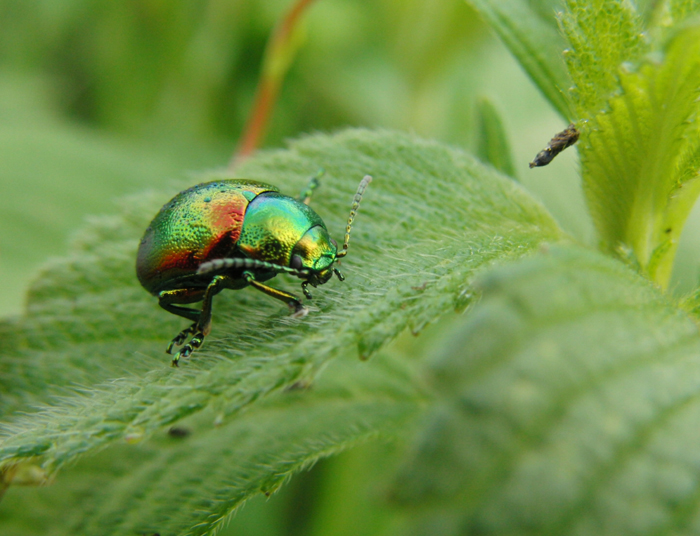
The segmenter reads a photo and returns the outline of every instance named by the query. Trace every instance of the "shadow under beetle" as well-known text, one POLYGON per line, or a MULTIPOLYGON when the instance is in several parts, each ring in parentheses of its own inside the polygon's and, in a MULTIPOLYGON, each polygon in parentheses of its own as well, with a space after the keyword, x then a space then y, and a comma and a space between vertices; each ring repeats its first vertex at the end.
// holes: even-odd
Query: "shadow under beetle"
POLYGON ((351 228, 365 189, 372 179, 369 175, 362 178, 354 198, 341 251, 330 236, 322 219, 307 205, 319 183, 317 174, 297 199, 281 194, 276 187, 255 181, 242 179, 225 179, 199 184, 178 194, 159 211, 145 232, 138 250, 136 270, 139 281, 145 289, 158 298, 160 306, 172 313, 190 320, 194 323, 178 334, 166 348, 167 354, 190 339, 172 359, 173 366, 200 347, 211 328, 212 298, 224 289, 240 289, 249 285, 288 304, 294 316, 304 316, 307 312, 300 299, 289 293, 273 288, 263 283, 282 272, 302 279, 301 287, 306 298, 310 299, 309 285, 316 287, 329 281, 335 272, 340 281, 345 279, 334 264, 347 254, 351 228), (202 301, 201 311, 180 306, 202 301))

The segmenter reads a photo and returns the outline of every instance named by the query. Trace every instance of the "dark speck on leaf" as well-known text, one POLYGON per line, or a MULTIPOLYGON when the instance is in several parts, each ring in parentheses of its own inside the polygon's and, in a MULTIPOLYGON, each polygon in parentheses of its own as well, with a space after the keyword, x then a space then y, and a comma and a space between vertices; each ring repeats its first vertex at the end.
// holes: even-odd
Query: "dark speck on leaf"
POLYGON ((191 434, 191 430, 185 427, 173 426, 168 431, 168 436, 175 438, 183 438, 187 437, 191 434))

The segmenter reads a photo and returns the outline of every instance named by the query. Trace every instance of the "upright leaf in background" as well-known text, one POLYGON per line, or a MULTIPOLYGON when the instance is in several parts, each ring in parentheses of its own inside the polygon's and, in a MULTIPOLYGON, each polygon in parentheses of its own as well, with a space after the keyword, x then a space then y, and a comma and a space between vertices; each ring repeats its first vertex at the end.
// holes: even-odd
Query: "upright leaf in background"
POLYGON ((602 0, 593 3, 570 0, 561 22, 570 44, 567 63, 576 87, 572 94, 582 132, 580 150, 585 194, 604 250, 612 252, 626 251, 648 276, 662 286, 668 285, 679 237, 686 219, 700 191, 697 179, 700 165, 700 130, 697 119, 700 108, 700 25, 694 24, 665 35, 665 42, 651 41, 641 17, 630 2, 602 0))
POLYGON ((488 163, 506 175, 516 178, 515 168, 513 164, 511 150, 503 123, 500 114, 492 102, 485 98, 481 98, 477 104, 477 123, 479 128, 478 145, 476 153, 481 160, 488 163))
POLYGON ((667 286, 671 274, 678 241, 686 219, 700 191, 697 178, 700 165, 700 22, 691 18, 700 11, 700 0, 673 0, 638 5, 630 0, 565 0, 558 16, 564 38, 561 42, 554 38, 542 15, 522 0, 495 1, 471 0, 472 4, 483 13, 535 81, 558 110, 569 110, 581 134, 579 145, 582 164, 582 179, 588 206, 598 232, 602 250, 628 258, 661 287, 667 286), (566 60, 566 76, 548 76, 544 73, 557 73, 553 57, 560 58, 563 53, 566 60), (534 41, 544 37, 544 53, 531 53, 534 41), (563 80, 572 81, 564 87, 563 80))

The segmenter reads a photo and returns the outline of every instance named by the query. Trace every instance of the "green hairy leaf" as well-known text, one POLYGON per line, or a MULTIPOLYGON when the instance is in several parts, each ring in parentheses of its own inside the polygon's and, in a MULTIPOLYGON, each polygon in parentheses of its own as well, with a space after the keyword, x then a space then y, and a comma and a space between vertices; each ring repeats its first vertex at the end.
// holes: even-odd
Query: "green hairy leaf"
POLYGON ((567 12, 561 16, 561 26, 569 44, 565 56, 569 72, 575 88, 569 98, 576 104, 576 112, 579 119, 586 119, 605 108, 606 99, 618 88, 617 76, 622 63, 637 61, 650 48, 643 32, 643 21, 632 0, 566 0, 567 12))
POLYGON ((214 430, 205 422, 192 428, 190 436, 169 445, 152 444, 140 449, 149 462, 135 467, 97 497, 91 510, 73 529, 73 534, 117 535, 135 533, 204 535, 225 525, 229 515, 249 498, 260 493, 270 495, 293 473, 310 466, 316 459, 330 455, 368 438, 391 437, 419 416, 420 396, 400 364, 382 359, 371 365, 355 361, 336 362, 311 387, 276 394, 230 424, 214 430))
POLYGON ((698 173, 700 166, 700 129, 698 125, 700 78, 700 24, 683 30, 671 39, 659 58, 652 56, 631 72, 620 72, 619 79, 622 93, 608 100, 609 109, 593 117, 580 144, 585 193, 605 249, 615 251, 621 247, 631 248, 636 261, 651 278, 663 285, 668 283, 679 238, 686 219, 700 192, 698 173))
MULTIPOLYGON (((139 239, 150 219, 179 189, 127 199, 123 215, 95 220, 78 239, 72 256, 48 266, 31 290, 27 318, 3 325, 3 387, 7 418, 0 456, 5 464, 32 457, 50 474, 83 454, 123 440, 136 442, 186 416, 209 410, 220 423, 284 387, 313 378, 334 356, 368 357, 407 328, 416 333, 446 312, 463 309, 471 302, 470 278, 476 270, 496 260, 520 257, 545 240, 557 241, 562 233, 541 206, 512 181, 457 150, 397 133, 352 130, 333 136, 313 136, 293 143, 289 150, 265 153, 238 170, 237 176, 269 180, 294 196, 320 166, 327 172, 313 203, 336 238, 341 236, 358 179, 368 173, 374 176, 355 225, 350 254, 342 265, 348 281, 331 283, 315 290, 310 313, 305 319, 294 319, 274 300, 248 289, 220 294, 215 301, 214 328, 204 348, 178 370, 171 369, 163 348, 186 323, 160 309, 134 278, 134 258, 139 239), (40 401, 46 405, 37 412, 12 414, 40 401)), ((300 288, 279 280, 279 284, 298 293, 300 288)))
MULTIPOLYGON (((484 296, 431 365, 436 404, 424 421, 414 454, 407 460, 394 486, 394 498, 402 504, 422 507, 413 524, 418 527, 450 526, 443 534, 543 534, 614 535, 690 534, 696 532, 700 481, 694 468, 700 461, 698 421, 700 417, 700 338, 697 327, 687 316, 668 303, 650 283, 616 261, 580 248, 557 247, 536 256, 492 271, 477 283, 484 296)), ((420 528, 414 534, 434 534, 420 528)))

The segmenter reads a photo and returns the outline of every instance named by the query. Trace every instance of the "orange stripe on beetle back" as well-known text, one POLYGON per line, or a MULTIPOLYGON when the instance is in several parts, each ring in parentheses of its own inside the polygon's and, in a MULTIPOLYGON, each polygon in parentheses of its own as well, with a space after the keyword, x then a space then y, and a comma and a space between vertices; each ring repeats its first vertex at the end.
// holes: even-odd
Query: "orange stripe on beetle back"
POLYGON ((248 205, 247 199, 240 195, 222 195, 215 198, 209 203, 210 207, 209 224, 213 235, 220 239, 224 234, 228 234, 231 241, 235 243, 240 236, 246 209, 248 205))

